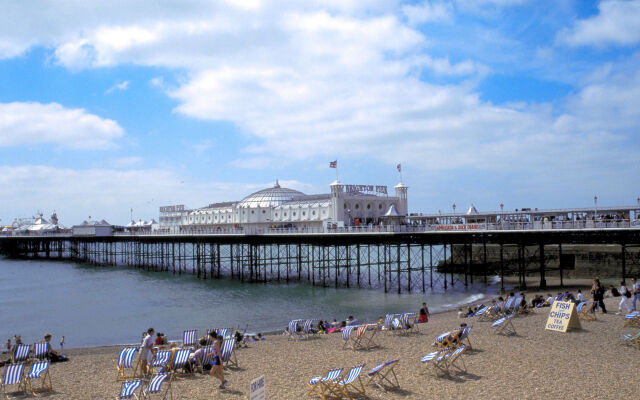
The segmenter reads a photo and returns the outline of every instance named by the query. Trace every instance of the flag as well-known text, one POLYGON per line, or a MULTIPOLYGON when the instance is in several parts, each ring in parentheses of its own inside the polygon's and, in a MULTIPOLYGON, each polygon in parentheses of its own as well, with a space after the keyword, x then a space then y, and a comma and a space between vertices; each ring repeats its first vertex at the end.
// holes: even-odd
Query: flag
POLYGON ((333 161, 332 160, 329 164, 330 168, 337 168, 337 160, 333 161))
POLYGON ((398 172, 401 172, 401 164, 397 164, 397 168, 398 172))

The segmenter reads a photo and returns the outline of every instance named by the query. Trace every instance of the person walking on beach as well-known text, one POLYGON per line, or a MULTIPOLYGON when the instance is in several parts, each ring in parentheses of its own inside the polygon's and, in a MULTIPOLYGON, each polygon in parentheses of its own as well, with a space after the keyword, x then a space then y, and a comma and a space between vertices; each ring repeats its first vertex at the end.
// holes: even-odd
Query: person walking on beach
POLYGON ((211 368, 210 375, 215 377, 221 381, 219 388, 224 389, 227 383, 224 377, 223 367, 221 357, 221 343, 220 338, 215 331, 210 331, 210 336, 213 340, 215 354, 211 362, 211 368))
POLYGON ((423 302, 419 312, 419 321, 420 323, 424 323, 428 322, 429 312, 426 302, 423 302))
POLYGON ((593 299, 602 310, 603 313, 607 313, 605 305, 603 300, 604 298, 604 293, 605 291, 599 280, 599 278, 595 278, 593 282, 593 285, 591 289, 591 293, 593 297, 593 299))
POLYGON ((617 313, 617 314, 621 314, 622 312, 622 306, 624 305, 627 310, 627 312, 631 312, 631 308, 630 304, 631 300, 631 294, 627 287, 626 286, 624 281, 621 281, 619 291, 621 295, 621 299, 619 303, 619 309, 617 313))
POLYGON ((154 328, 149 328, 142 342, 142 349, 140 357, 141 363, 141 370, 143 374, 149 374, 148 367, 151 364, 153 347, 154 340, 153 342, 154 328))
POLYGON ((632 298, 632 310, 635 311, 637 310, 636 305, 636 301, 640 300, 640 283, 637 282, 635 277, 631 279, 631 287, 630 287, 632 298))

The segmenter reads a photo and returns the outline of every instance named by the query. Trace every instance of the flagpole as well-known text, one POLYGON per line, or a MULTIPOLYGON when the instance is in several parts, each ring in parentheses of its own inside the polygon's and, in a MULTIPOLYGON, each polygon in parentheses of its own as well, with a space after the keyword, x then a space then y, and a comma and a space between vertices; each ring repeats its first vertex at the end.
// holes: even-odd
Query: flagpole
POLYGON ((336 169, 335 167, 336 171, 336 182, 339 182, 338 175, 338 168, 336 163, 336 169))

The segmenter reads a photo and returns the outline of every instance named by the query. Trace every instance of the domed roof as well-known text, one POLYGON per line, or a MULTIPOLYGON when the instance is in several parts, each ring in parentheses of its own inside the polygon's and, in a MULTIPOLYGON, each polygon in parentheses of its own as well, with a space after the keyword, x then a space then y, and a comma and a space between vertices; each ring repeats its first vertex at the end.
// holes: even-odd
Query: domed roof
POLYGON ((291 189, 281 187, 277 180, 274 187, 261 190, 251 194, 238 203, 238 207, 245 208, 266 207, 277 206, 298 196, 304 196, 304 193, 291 189))

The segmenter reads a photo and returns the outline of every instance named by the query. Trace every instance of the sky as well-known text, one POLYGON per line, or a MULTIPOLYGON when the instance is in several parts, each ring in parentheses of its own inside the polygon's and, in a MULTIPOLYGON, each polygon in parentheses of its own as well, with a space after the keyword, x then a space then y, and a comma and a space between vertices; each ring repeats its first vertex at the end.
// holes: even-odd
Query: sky
POLYGON ((599 205, 636 205, 640 194, 640 1, 435 0, 431 1, 361 0, 184 0, 34 1, 6 0, 0 3, 0 224, 10 224, 15 218, 55 212, 68 227, 90 217, 121 225, 133 220, 157 218, 159 205, 183 204, 194 209, 214 202, 238 200, 275 182, 308 194, 327 193, 337 174, 328 163, 337 159, 339 179, 344 183, 395 186, 401 179, 395 166, 402 164, 402 181, 409 186, 409 211, 426 213, 449 212, 456 203, 458 212, 474 204, 478 210, 529 208, 592 207, 596 195, 599 205))

